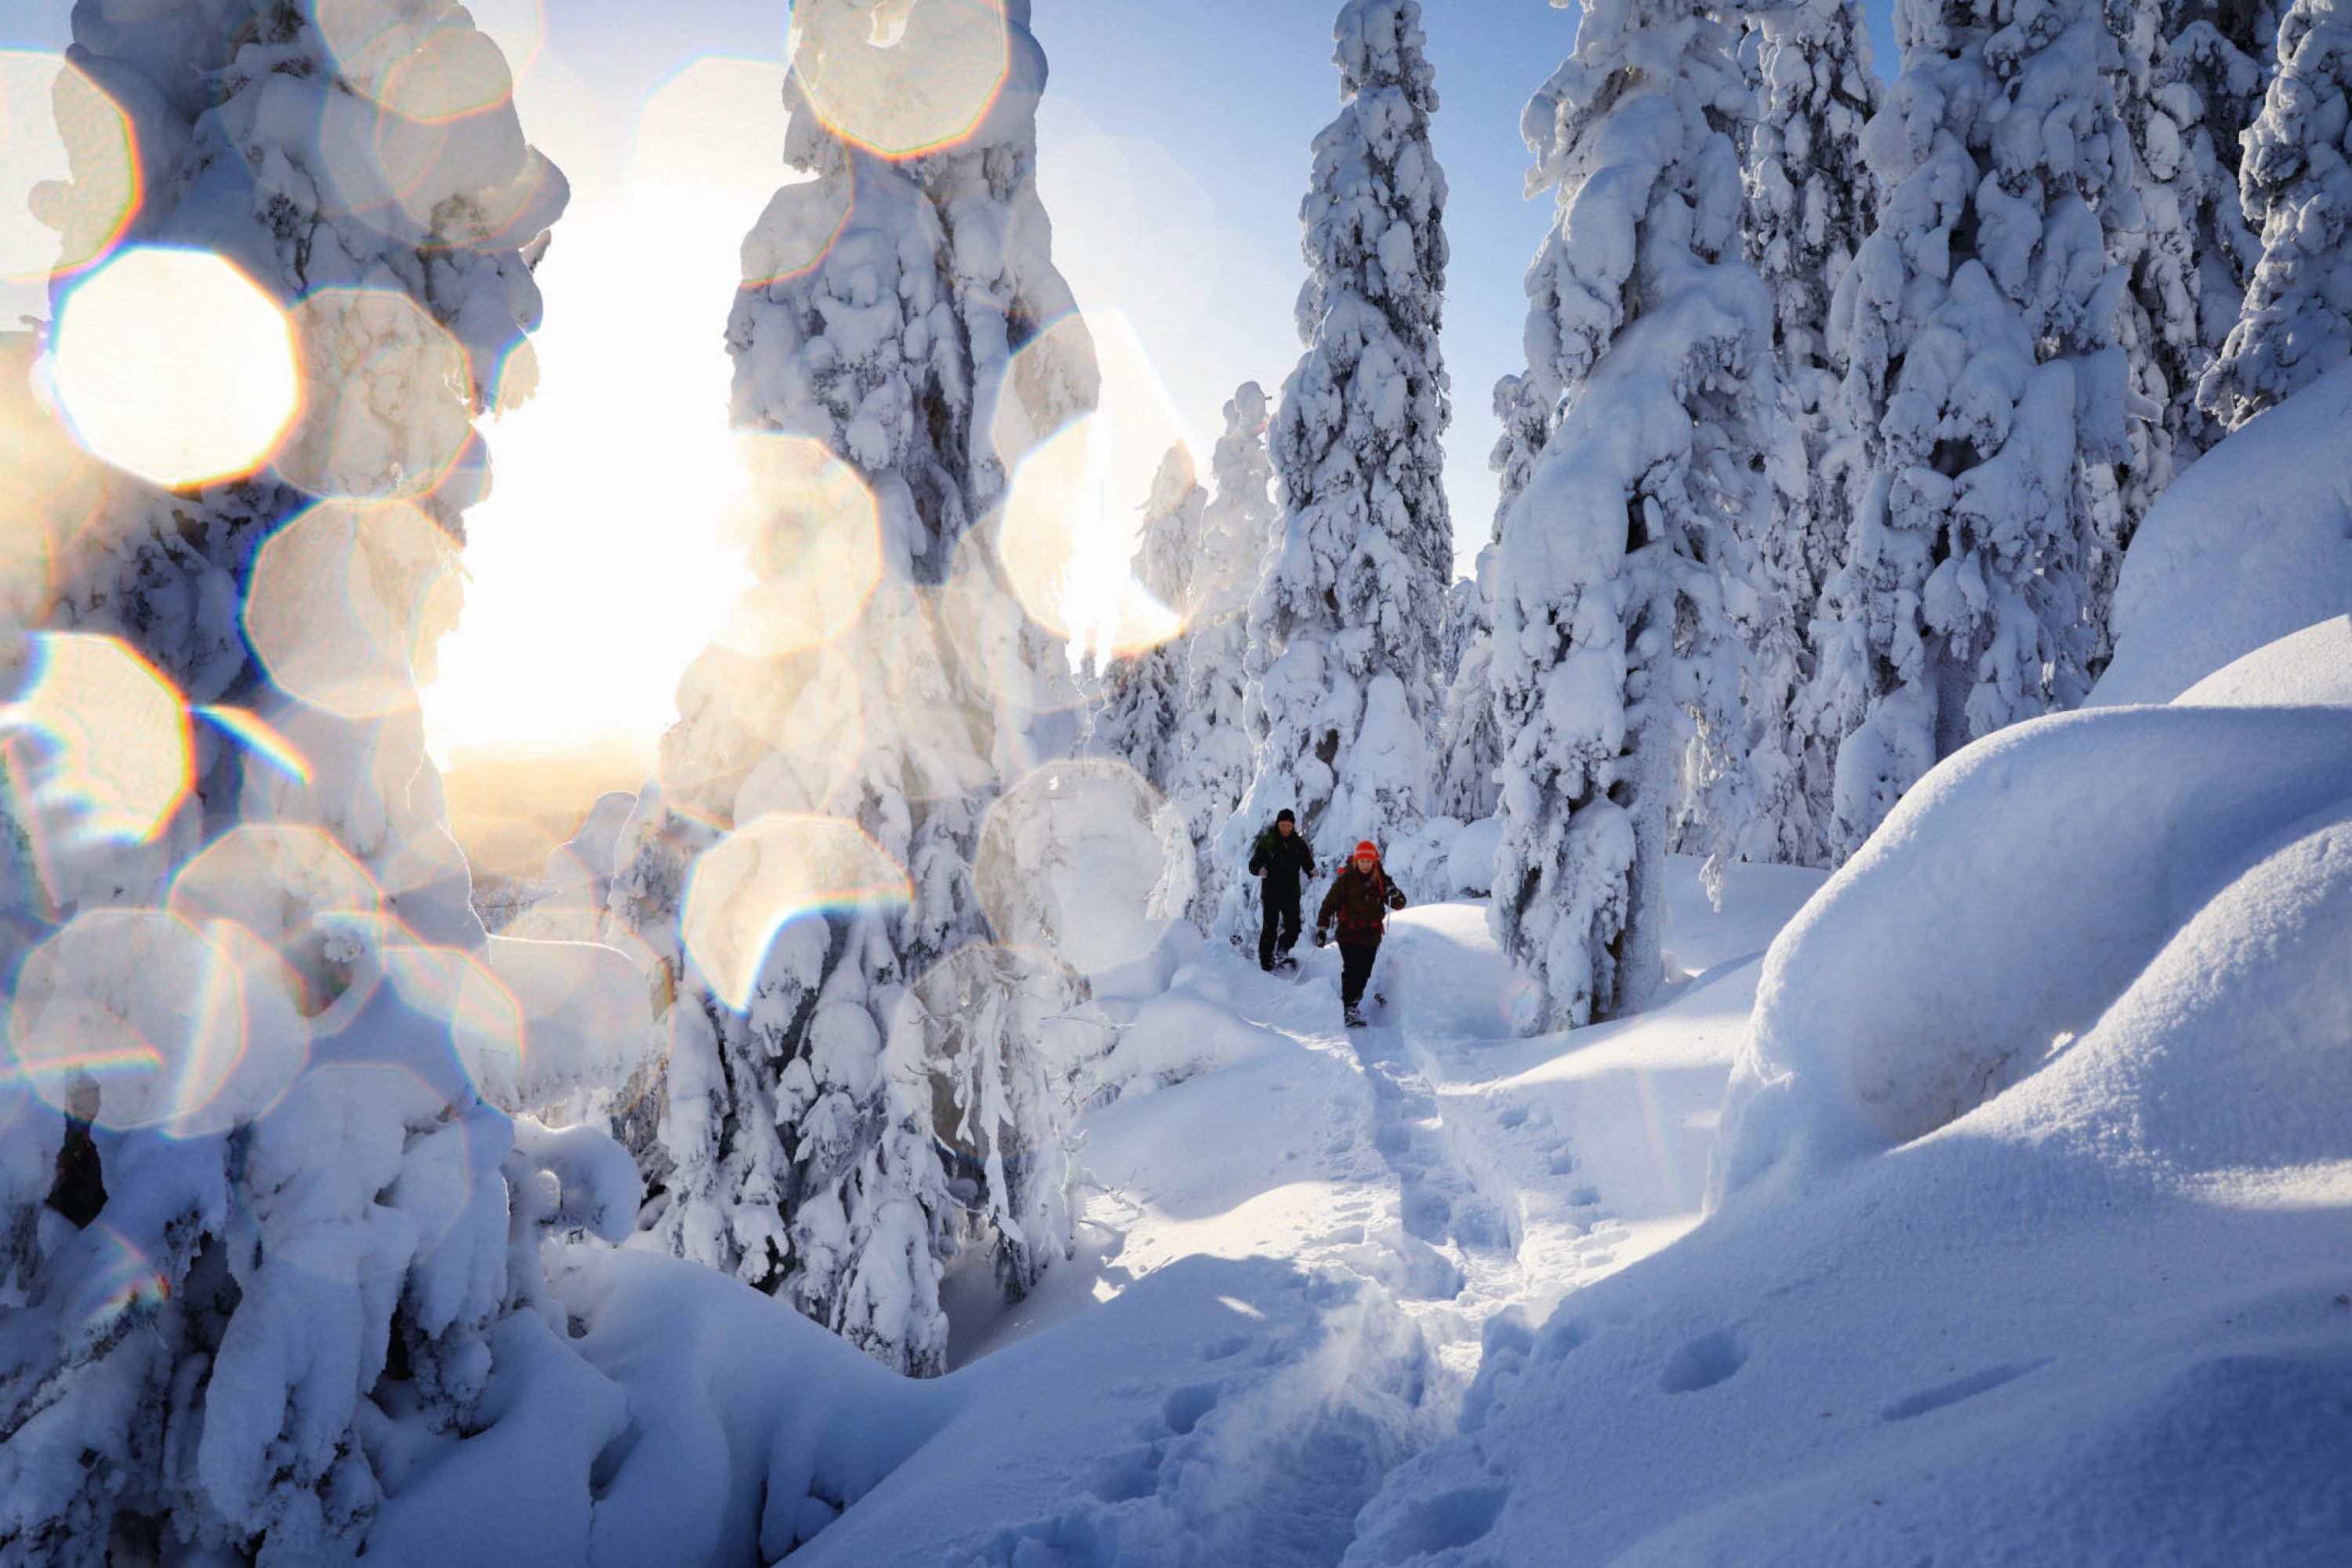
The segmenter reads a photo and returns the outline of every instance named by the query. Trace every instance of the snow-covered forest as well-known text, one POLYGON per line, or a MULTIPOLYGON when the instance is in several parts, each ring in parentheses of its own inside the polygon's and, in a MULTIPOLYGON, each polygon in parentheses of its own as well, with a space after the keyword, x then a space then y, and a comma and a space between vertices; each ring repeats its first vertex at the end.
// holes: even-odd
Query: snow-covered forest
POLYGON ((37 300, 0 360, 0 1565, 405 1564, 2251 1563, 2352 1563, 2352 19, 2336 0, 1894 0, 1890 35, 1854 0, 1514 0, 1540 48, 1514 102, 1455 92, 1421 0, 1316 0, 1318 132, 1261 154, 1297 173, 1295 333, 1218 367, 1219 421, 1188 436, 1134 318, 1076 282, 1106 207, 1058 201, 1044 152, 1058 10, 1029 0, 773 0, 777 130, 751 149, 760 198, 717 247, 688 220, 659 231, 723 399, 682 407, 655 504, 613 480, 633 570, 711 544, 732 564, 702 602, 571 606, 597 641, 642 650, 656 611, 701 617, 632 789, 552 769, 563 841, 499 868, 427 743, 509 418, 566 404, 544 282, 575 195, 517 89, 543 40, 497 0, 56 0, 64 48, 0 47, 0 281, 37 300), (1465 290, 1449 207, 1499 185, 1536 204, 1519 358, 1491 389, 1455 385, 1465 290), (1520 163, 1439 157, 1448 120, 1517 124, 1520 163), (1465 492, 1447 437, 1492 396, 1491 488, 1465 492))

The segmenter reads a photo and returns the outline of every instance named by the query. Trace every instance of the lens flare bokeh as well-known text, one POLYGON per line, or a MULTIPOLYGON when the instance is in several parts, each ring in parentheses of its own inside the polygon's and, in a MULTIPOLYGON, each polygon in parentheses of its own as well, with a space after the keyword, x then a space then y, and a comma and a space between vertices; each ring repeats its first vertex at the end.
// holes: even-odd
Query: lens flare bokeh
POLYGON ((0 517, 7 521, 0 529, 0 617, 12 617, 20 626, 38 625, 49 617, 58 562, 87 532, 104 502, 109 469, 84 452, 37 393, 38 339, 29 334, 0 334, 0 517))
POLYGON ((578 941, 529 941, 493 937, 487 951, 488 968, 520 1013, 521 1029, 513 1057, 499 1054, 507 1038, 492 1030, 459 1045, 478 1090, 489 1103, 510 1113, 530 1114, 550 1126, 564 1123, 583 1106, 595 1106, 645 1080, 643 1070, 655 1051, 654 1018, 639 958, 614 947, 578 941))
POLYGON ((520 82, 540 62, 546 46, 546 0, 468 0, 466 8, 477 28, 499 45, 515 79, 520 82))
POLYGON ((824 260, 849 225, 856 207, 855 184, 847 179, 803 182, 789 184, 777 191, 741 245, 742 280, 745 289, 759 289, 794 279, 811 271, 824 260))
POLYGON ((293 742, 251 710, 221 705, 205 705, 195 710, 237 741, 247 751, 257 756, 298 787, 309 786, 312 779, 311 765, 293 742))
POLYGON ((382 73, 371 96, 408 121, 436 124, 482 113, 511 102, 514 82, 505 53, 491 37, 473 27, 436 26, 382 73))
POLYGON ((1077 758, 1047 763, 1006 791, 989 808, 974 858, 973 886, 1000 942, 1046 950, 1081 973, 1098 973, 1145 955, 1160 941, 1169 921, 1151 913, 1154 895, 1168 869, 1171 840, 1165 835, 1167 802, 1135 769, 1113 758, 1077 758))
POLYGON ((906 872, 883 847, 851 822, 814 816, 772 816, 749 823, 705 852, 691 870, 682 920, 686 951, 713 994, 737 1011, 748 1011, 772 945, 792 923, 839 912, 896 909, 912 900, 912 887, 906 872))
POLYGON ((530 0, 485 0, 480 16, 469 5, 465 25, 453 18, 420 23, 417 7, 373 0, 310 0, 311 17, 344 81, 356 92, 404 118, 431 123, 473 115, 510 102, 514 89, 513 70, 504 43, 519 43, 534 52, 543 41, 544 17, 530 0))
POLYGON ((25 693, 0 710, 10 772, 42 825, 58 824, 65 835, 132 843, 151 839, 169 822, 194 786, 194 751, 190 721, 176 687, 142 657, 118 639, 78 632, 34 635, 34 656, 25 693))
POLYGON ((281 689, 307 703, 349 720, 373 717, 414 706, 421 666, 429 661, 431 647, 455 621, 462 592, 454 544, 436 524, 406 502, 321 502, 286 524, 265 543, 256 560, 245 612, 246 631, 263 666, 281 689))
POLYGON ((682 722, 664 739, 654 769, 666 805, 717 833, 766 813, 828 816, 866 755, 867 731, 856 668, 816 649, 777 659, 755 659, 718 644, 703 651, 677 685, 676 706, 682 722))
POLYGON ((1008 584, 1031 618, 1059 639, 1090 650, 1102 661, 1147 650, 1182 634, 1184 618, 1136 581, 1132 565, 1141 526, 1162 464, 1171 449, 1199 450, 1139 334, 1121 312, 1057 321, 1013 355, 993 403, 991 424, 996 449, 1017 465, 994 529, 993 546, 1008 584))
POLYGON ((0 282, 32 282, 85 268, 116 245, 139 210, 142 193, 133 128, 127 115, 85 72, 54 54, 0 48, 0 282))
POLYGON ((134 1321, 160 1309, 172 1294, 170 1279, 143 1248, 101 1220, 84 1230, 82 1245, 90 1254, 64 1316, 84 1342, 101 1341, 127 1321, 134 1321))
POLYGON ((296 984, 294 998, 304 1017, 317 1018, 375 972, 373 963, 389 946, 392 923, 375 879, 348 852, 318 828, 279 824, 243 824, 232 829, 183 866, 172 883, 165 908, 198 930, 226 921, 251 932, 273 949, 296 984))
POLYGON ((331 93, 322 105, 315 142, 324 177, 320 197, 331 208, 425 245, 498 248, 527 242, 553 220, 566 189, 561 173, 527 144, 514 107, 516 48, 533 58, 544 37, 538 11, 509 4, 483 28, 467 24, 464 10, 433 20, 382 0, 315 0, 314 18, 350 93, 331 93))
POLYGON ((446 1025, 457 1063, 486 1099, 515 1101, 524 1067, 526 1019, 522 1005, 480 954, 458 949, 408 942, 396 944, 386 955, 385 971, 403 1000, 415 1012, 446 1025))
POLYGON ((985 119, 1007 83, 1013 60, 1010 30, 1001 0, 804 0, 793 7, 791 57, 807 102, 830 131, 848 142, 889 159, 903 159, 950 148, 969 139, 985 119))
POLYGON ((773 163, 745 158, 744 147, 780 145, 790 134, 784 113, 785 68, 775 59, 708 54, 689 61, 646 97, 628 160, 629 206, 644 224, 659 226, 666 237, 689 236, 714 253, 740 252, 741 285, 751 289, 803 274, 820 263, 843 231, 855 204, 852 178, 795 179, 790 174, 780 189, 773 163))
POLYGON ((884 563, 877 501, 857 473, 817 440, 793 436, 746 432, 735 443, 740 486, 722 523, 722 542, 742 543, 753 581, 736 596, 714 640, 751 658, 772 658, 830 641, 856 621, 881 576, 884 563))
POLYGON ((404 293, 394 289, 328 289, 306 296, 289 314, 307 395, 301 416, 276 454, 273 466, 286 481, 318 497, 370 500, 423 497, 438 487, 457 465, 473 434, 471 384, 466 353, 450 333, 404 293))
POLYGON ((232 921, 193 922, 156 910, 104 909, 81 914, 26 957, 8 1016, 13 1069, 51 1105, 109 1129, 154 1128, 182 1138, 220 1131, 265 1111, 301 1071, 309 1034, 294 1001, 299 987, 275 952, 255 934, 232 921))
POLYGON ((302 393, 290 326, 285 314, 263 290, 226 260, 209 252, 144 246, 124 247, 76 282, 59 301, 47 367, 53 397, 79 442, 97 458, 167 489, 190 489, 250 473, 268 461, 297 416, 302 393))

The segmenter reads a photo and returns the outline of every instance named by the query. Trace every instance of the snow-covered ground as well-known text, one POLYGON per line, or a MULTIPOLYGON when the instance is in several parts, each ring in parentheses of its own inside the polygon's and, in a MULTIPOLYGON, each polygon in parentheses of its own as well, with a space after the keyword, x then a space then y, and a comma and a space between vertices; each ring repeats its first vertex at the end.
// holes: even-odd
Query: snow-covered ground
MULTIPOLYGON (((1221 946, 1180 971, 1167 992, 1133 1009, 1131 1061, 1156 1064, 1081 1123, 1095 1180, 1076 1258, 1014 1309, 997 1304, 983 1265, 950 1278, 955 1371, 932 1383, 896 1379, 791 1310, 715 1273, 646 1252, 582 1245, 555 1273, 577 1352, 604 1382, 550 1375, 562 1360, 513 1344, 511 1393, 483 1436, 416 1463, 389 1505, 377 1539, 398 1543, 404 1521, 502 1511, 465 1495, 466 1476, 543 1470, 549 1498, 567 1498, 587 1476, 598 1561, 716 1561, 746 1539, 808 1563, 1333 1563, 1356 1537, 1358 1513, 1397 1466, 1454 1431, 1495 1323, 1517 1324, 1675 1241, 1698 1221, 1721 1093, 1755 994, 1761 952, 1821 878, 1780 868, 1734 868, 1720 911, 1708 907, 1693 861, 1676 863, 1674 990, 1642 1017, 1538 1040, 1508 1037, 1512 981, 1475 905, 1428 904, 1397 918, 1374 984, 1386 999, 1365 1031, 1339 1027, 1336 952, 1307 951, 1299 976, 1268 976, 1221 946), (501 1439, 542 1451, 489 1468, 478 1445, 501 1439)), ((461 1542, 467 1562, 535 1561, 580 1513, 569 1503, 461 1542)))
MULTIPOLYGON (((2344 1563, 2352 1531, 2352 805, 2351 642, 2337 563, 2348 510, 2332 468, 2305 464, 2293 514, 2266 512, 2265 538, 2301 529, 2300 600, 2233 570, 2247 554, 2209 490, 2185 486, 2147 524, 2160 549, 2129 574, 2112 703, 2010 728, 1938 767, 1838 875, 1737 866, 1713 908, 1692 860, 1674 863, 1667 988, 1641 1014, 1564 1035, 1512 1038, 1517 984, 1475 903, 1420 904, 1394 921, 1370 1029, 1339 1028, 1334 954, 1310 952, 1297 978, 1266 976, 1230 949, 1170 943, 1097 994, 1121 1030, 1080 1128, 1093 1180, 1075 1257, 1008 1310, 980 1265, 950 1275, 951 1372, 929 1383, 893 1378, 778 1303, 650 1251, 573 1246, 552 1272, 576 1351, 602 1384, 538 1375, 521 1348, 482 1441, 549 1444, 551 1497, 585 1481, 599 1562, 726 1561, 748 1547, 816 1563, 2344 1563), (2181 615, 2230 633, 2200 654, 2177 635, 2181 615)), ((379 1539, 441 1510, 464 1468, 419 1458, 395 1489, 379 1539)), ((2290 406, 2210 462, 2289 467, 2313 433, 2290 406)), ((2303 399, 2339 428, 2343 372, 2303 399)))

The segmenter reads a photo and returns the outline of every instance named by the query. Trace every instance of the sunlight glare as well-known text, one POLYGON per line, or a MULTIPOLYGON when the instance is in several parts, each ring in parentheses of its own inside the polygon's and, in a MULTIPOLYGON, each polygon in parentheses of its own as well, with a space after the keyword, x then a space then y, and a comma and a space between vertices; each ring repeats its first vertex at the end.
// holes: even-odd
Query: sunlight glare
POLYGON ((546 94, 556 153, 581 183, 556 244, 535 277, 546 298, 548 325, 502 366, 499 392, 541 381, 540 395, 489 432, 498 485, 467 516, 467 617, 440 653, 444 678, 427 694, 428 740, 446 768, 454 757, 625 750, 649 765, 652 740, 676 710, 677 680, 748 580, 741 551, 718 537, 736 481, 728 417, 731 362, 719 334, 740 280, 740 243, 778 184, 785 122, 781 61, 703 57, 649 95, 625 153, 604 144, 628 127, 598 124, 590 100, 556 59, 543 60, 520 90, 546 94))

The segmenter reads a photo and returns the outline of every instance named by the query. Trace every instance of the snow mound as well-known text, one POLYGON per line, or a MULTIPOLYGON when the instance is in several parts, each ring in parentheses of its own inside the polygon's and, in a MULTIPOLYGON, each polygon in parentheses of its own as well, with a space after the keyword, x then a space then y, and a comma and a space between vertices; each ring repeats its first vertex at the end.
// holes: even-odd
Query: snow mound
POLYGON ((1455 892, 1484 898, 1491 889, 1496 854, 1501 841, 1502 825, 1500 817, 1489 816, 1465 825, 1451 841, 1445 869, 1455 892))
POLYGON ((1967 751, 1927 781, 1774 945, 1725 1120, 1715 1215, 1681 1243, 1571 1296, 1545 1326, 1497 1320, 1458 1436, 1401 1468, 1361 1517, 1349 1563, 1680 1562, 1879 1563, 1960 1542, 1970 1560, 2342 1562, 2352 1549, 2352 710, 2178 708, 2084 714, 2026 725, 1967 751))
POLYGON ((1185 984, 1139 1006, 1108 1056, 1093 1068, 1091 1099, 1097 1104, 1169 1086, 1241 1061, 1280 1044, 1280 1036, 1237 1018, 1213 989, 1203 993, 1197 970, 1183 975, 1185 984))
POLYGON ((2213 671, 2285 636, 2352 609, 2352 365, 2347 363, 2251 423, 2201 459, 2165 493, 2136 533, 2123 569, 2114 612, 2116 647, 2113 661, 2088 700, 2095 706, 2169 701, 2213 671))
POLYGON ((1717 1191, 1738 1187, 1783 1162, 1801 1170, 1860 1156, 1933 1132, 2032 1073, 2053 1052, 2093 1027, 2198 910, 2316 813, 2352 803, 2352 710, 2177 708, 2088 711, 2015 727, 1961 752, 1915 789, 1870 843, 1796 919, 1768 957, 1756 1017, 1727 1098, 1717 1191))

